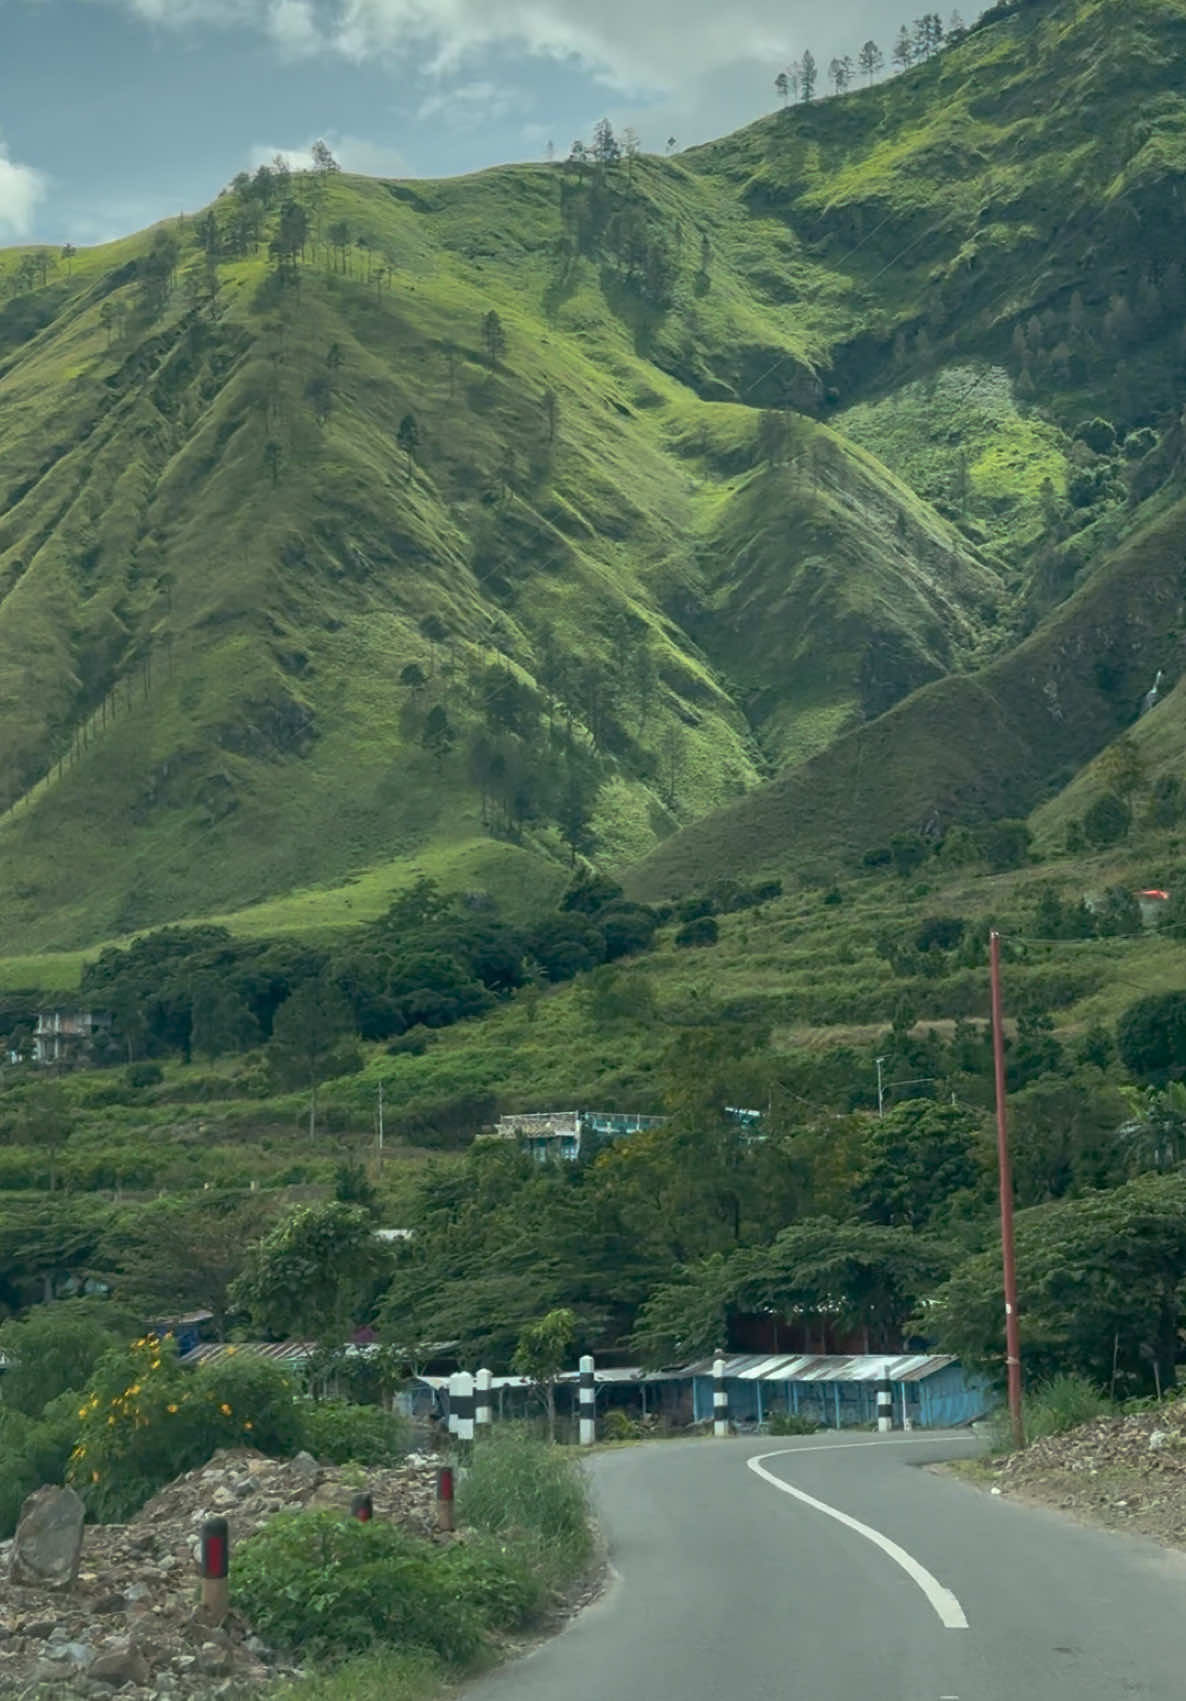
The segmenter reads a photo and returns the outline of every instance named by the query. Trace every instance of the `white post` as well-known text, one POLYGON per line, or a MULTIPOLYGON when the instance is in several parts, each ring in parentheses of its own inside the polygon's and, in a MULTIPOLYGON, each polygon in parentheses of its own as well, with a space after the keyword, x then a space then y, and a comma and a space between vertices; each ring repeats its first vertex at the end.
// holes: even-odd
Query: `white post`
POLYGON ((878 1385, 878 1433, 891 1433, 893 1429, 893 1404, 892 1383, 888 1378, 884 1378, 878 1385))
POLYGON ((458 1433, 459 1411, 459 1400, 461 1373, 455 1372, 448 1377, 448 1416, 447 1425, 450 1436, 456 1438, 458 1433))
POLYGON ((714 1415, 714 1437, 727 1437, 729 1433, 728 1395, 725 1374, 725 1360, 719 1353, 714 1359, 713 1371, 714 1385, 713 1399, 714 1415))
POLYGON ((474 1440, 474 1414, 475 1410, 474 1379, 469 1372, 459 1372, 451 1381, 451 1409, 455 1402, 457 1409, 457 1421, 456 1438, 458 1442, 469 1443, 474 1440), (454 1395, 452 1391, 454 1380, 458 1389, 454 1395))
POLYGON ((492 1375, 489 1369, 480 1367, 475 1378, 475 1398, 474 1421, 477 1430, 482 1430, 490 1426, 492 1419, 492 1375))
POLYGON ((596 1439, 596 1396, 594 1358, 590 1355, 583 1355, 579 1361, 579 1441, 582 1446, 592 1445, 596 1439))

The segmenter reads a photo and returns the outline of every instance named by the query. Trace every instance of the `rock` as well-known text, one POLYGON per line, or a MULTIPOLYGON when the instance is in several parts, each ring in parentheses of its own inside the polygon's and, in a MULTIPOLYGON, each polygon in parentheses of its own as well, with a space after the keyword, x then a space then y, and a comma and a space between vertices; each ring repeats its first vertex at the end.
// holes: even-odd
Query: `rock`
POLYGON ((1168 1432, 1159 1429, 1153 1431, 1149 1436, 1147 1445, 1150 1451, 1161 1451, 1168 1447, 1172 1441, 1168 1432))
POLYGON ((202 1644, 196 1656, 198 1670, 207 1675, 222 1676, 230 1669, 230 1658, 228 1650, 217 1643, 208 1641, 202 1644))
POLYGON ((92 1611, 98 1615, 106 1615, 122 1613, 126 1610, 126 1600, 123 1594, 112 1593, 99 1597, 93 1604, 92 1611))
POLYGON ((125 1599, 130 1602, 139 1602, 146 1598, 150 1592, 148 1585, 142 1581, 136 1581, 129 1585, 125 1591, 125 1599))
POLYGON ((117 1688, 127 1683, 143 1686, 148 1684, 150 1677, 149 1665, 140 1652, 130 1641, 111 1647, 97 1656, 88 1669, 88 1677, 117 1688))
POLYGON ((306 1451, 301 1451, 291 1460, 288 1473, 300 1483, 313 1487, 319 1479, 321 1472, 316 1460, 306 1451))
POLYGON ((55 1588, 66 1588, 72 1585, 78 1572, 82 1549, 85 1509, 81 1498, 69 1487, 43 1486, 27 1498, 23 1505, 10 1557, 9 1576, 12 1583, 55 1588))
POLYGON ((74 1641, 62 1641, 48 1644, 43 1652, 47 1659, 64 1662, 79 1666, 89 1665, 93 1651, 90 1644, 74 1641))

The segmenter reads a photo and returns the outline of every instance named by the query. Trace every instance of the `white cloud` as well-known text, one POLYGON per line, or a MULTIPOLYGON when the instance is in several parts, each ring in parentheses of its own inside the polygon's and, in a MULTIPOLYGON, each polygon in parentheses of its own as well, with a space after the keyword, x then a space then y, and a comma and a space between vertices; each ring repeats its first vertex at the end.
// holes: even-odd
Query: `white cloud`
POLYGON ((663 93, 730 64, 747 62, 780 67, 787 57, 825 36, 831 44, 851 40, 853 52, 868 32, 887 29, 888 0, 833 0, 823 20, 815 0, 684 0, 603 0, 595 8, 585 0, 337 0, 337 16, 329 34, 341 53, 360 59, 384 52, 431 54, 433 68, 451 70, 479 51, 501 46, 538 56, 574 60, 619 90, 663 93))
POLYGON ((455 73, 468 61, 493 49, 576 63, 625 96, 662 96, 684 90, 701 78, 710 89, 713 77, 731 66, 748 65, 773 73, 807 45, 822 59, 836 51, 854 52, 870 34, 887 45, 898 25, 901 7, 890 0, 831 0, 826 9, 815 0, 602 0, 594 7, 585 0, 113 0, 155 24, 215 23, 259 28, 286 51, 305 55, 327 47, 361 63, 380 54, 412 59, 431 73, 455 73))
POLYGON ((312 0, 271 0, 267 16, 267 34, 289 57, 305 57, 316 53, 323 45, 312 0))
POLYGON ((469 128, 504 118, 514 111, 523 97, 515 90, 489 81, 475 81, 440 89, 423 99, 415 115, 422 121, 443 115, 457 128, 469 128))
POLYGON ((43 174, 32 167, 11 160, 2 142, 0 142, 0 236, 18 240, 28 237, 31 233, 35 208, 47 192, 47 181, 43 174))
MULTIPOLYGON (((330 132, 324 137, 340 167, 349 172, 376 177, 405 177, 412 174, 403 155, 395 148, 360 137, 342 136, 330 132)), ((277 154, 281 155, 293 171, 312 170, 312 139, 298 147, 258 144, 250 150, 249 165, 253 170, 264 164, 271 164, 277 154)))

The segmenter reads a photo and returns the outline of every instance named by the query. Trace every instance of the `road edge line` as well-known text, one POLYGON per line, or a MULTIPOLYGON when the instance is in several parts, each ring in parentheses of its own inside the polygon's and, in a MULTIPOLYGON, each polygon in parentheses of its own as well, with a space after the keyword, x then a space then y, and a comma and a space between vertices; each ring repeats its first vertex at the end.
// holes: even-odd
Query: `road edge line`
POLYGON ((747 1467, 762 1479, 778 1489, 855 1532, 873 1544, 904 1571, 922 1592, 947 1630, 967 1630, 970 1626, 961 1604, 955 1594, 938 1581, 931 1572, 891 1538, 867 1524, 795 1487, 764 1468, 763 1460, 800 1453, 809 1454, 813 1449, 783 1449, 748 1458, 747 1467))

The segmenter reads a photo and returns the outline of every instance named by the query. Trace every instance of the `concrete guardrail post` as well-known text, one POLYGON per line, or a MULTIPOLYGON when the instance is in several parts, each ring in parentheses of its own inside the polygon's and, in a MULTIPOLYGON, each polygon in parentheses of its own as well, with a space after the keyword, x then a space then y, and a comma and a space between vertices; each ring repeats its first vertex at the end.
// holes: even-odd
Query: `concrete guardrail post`
POLYGON ((893 1429, 893 1403, 892 1382, 888 1379, 883 1379, 878 1385, 877 1407, 878 1411, 878 1433, 890 1433, 893 1429))
POLYGON ((725 1371, 725 1359, 719 1354, 714 1358, 713 1371, 713 1393, 714 1437, 726 1437, 729 1433, 728 1393, 725 1371))
POLYGON ((203 1619, 214 1627, 220 1625, 226 1617, 229 1607, 229 1527, 226 1518, 216 1517, 207 1520, 202 1524, 200 1542, 201 1591, 203 1619))
POLYGON ((594 1358, 590 1355, 583 1355, 579 1361, 579 1441, 582 1446, 592 1445, 596 1439, 596 1395, 594 1358))
POLYGON ((488 1368, 480 1368, 476 1374, 474 1385, 474 1419, 476 1432, 490 1427, 492 1420, 492 1374, 488 1368))

